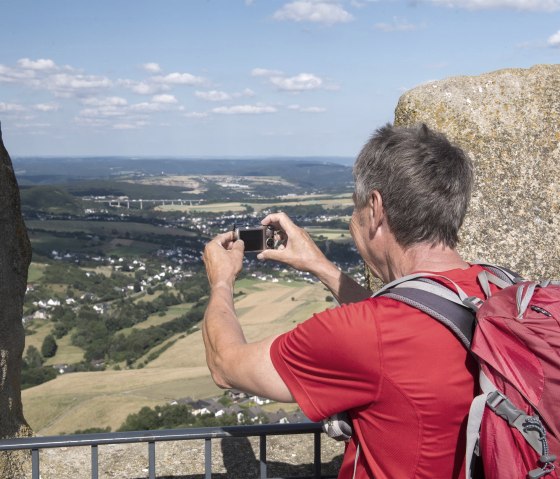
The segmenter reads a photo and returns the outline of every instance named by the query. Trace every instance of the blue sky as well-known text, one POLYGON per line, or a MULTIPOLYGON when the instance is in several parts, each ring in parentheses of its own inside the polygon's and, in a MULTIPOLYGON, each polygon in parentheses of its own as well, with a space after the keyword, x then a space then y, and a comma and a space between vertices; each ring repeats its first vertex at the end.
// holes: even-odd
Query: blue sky
POLYGON ((406 90, 429 81, 460 75, 474 75, 509 67, 527 68, 538 63, 560 63, 560 0, 417 0, 406 2, 387 0, 98 0, 0 1, 0 116, 4 141, 12 157, 37 155, 84 156, 103 155, 213 157, 298 156, 354 156, 374 129, 391 120, 398 98, 406 90))

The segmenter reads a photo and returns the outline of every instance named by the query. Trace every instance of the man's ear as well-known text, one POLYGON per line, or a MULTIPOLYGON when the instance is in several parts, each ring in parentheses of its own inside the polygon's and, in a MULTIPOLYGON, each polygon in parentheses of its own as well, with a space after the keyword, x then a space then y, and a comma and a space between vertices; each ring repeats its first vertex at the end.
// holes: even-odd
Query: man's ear
POLYGON ((374 190, 371 194, 368 203, 370 220, 370 224, 372 229, 372 234, 383 224, 384 220, 384 213, 383 202, 382 197, 378 190, 374 190))

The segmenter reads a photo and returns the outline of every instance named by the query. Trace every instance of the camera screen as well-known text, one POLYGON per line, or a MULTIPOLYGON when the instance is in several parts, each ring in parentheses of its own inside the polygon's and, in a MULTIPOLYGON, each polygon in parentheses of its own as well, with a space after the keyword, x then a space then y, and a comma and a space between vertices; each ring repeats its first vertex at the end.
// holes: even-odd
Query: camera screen
POLYGON ((261 251, 263 248, 263 229, 252 229, 250 230, 239 230, 239 238, 244 241, 245 251, 261 251))

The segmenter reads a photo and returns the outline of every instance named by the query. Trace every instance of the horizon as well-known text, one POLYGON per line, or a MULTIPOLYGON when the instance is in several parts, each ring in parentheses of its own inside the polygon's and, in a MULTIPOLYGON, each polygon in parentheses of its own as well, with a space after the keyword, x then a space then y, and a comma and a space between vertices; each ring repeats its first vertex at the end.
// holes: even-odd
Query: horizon
POLYGON ((508 68, 524 68, 560 62, 560 0, 421 0, 410 2, 387 0, 221 0, 185 2, 180 0, 127 2, 62 0, 53 5, 34 0, 3 4, 0 42, 7 47, 0 60, 0 114, 6 147, 14 158, 39 157, 186 157, 205 158, 302 157, 355 157, 374 129, 393 121, 394 110, 402 93, 426 83, 456 76, 473 76, 508 68))

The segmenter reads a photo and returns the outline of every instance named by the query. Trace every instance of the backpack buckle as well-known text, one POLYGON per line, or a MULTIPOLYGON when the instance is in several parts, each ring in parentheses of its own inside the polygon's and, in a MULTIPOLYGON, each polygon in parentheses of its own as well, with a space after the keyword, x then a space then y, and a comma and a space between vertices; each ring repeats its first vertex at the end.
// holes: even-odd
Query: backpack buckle
POLYGON ((518 419, 528 417, 525 413, 513 405, 509 399, 502 392, 495 390, 488 394, 486 401, 487 406, 495 413, 507 421, 511 426, 517 426, 518 419))
POLYGON ((471 296, 462 300, 463 304, 470 309, 476 313, 477 313, 481 306, 483 305, 484 301, 481 299, 475 296, 471 296))

